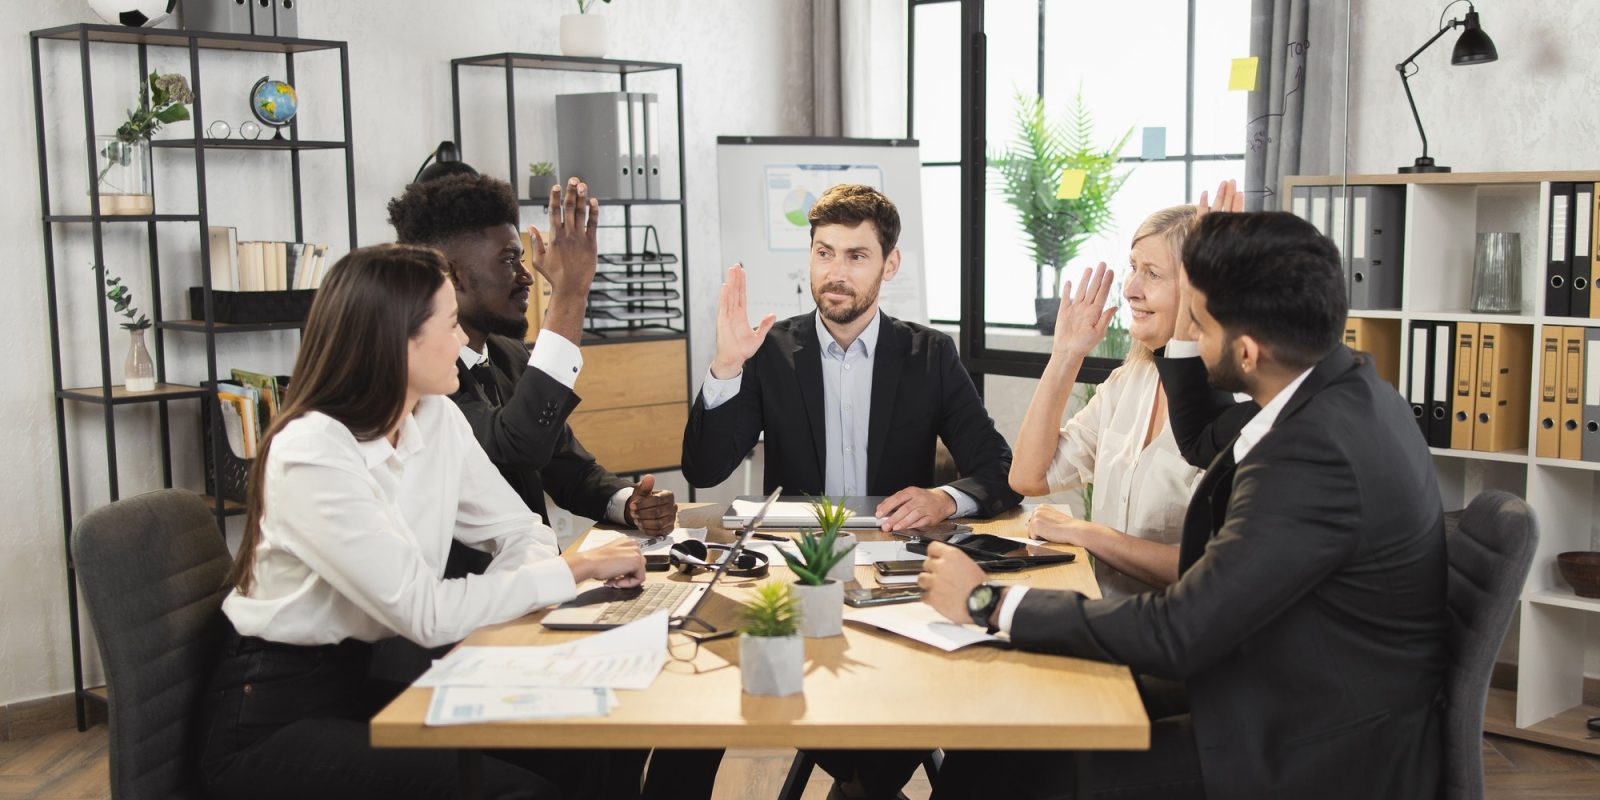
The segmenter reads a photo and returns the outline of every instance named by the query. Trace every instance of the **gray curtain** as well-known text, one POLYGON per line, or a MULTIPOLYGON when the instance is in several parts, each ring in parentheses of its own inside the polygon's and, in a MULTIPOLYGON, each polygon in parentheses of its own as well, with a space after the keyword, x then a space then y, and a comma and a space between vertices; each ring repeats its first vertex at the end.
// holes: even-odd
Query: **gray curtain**
MULTIPOLYGON (((1246 166, 1245 175, 1246 209, 1250 211, 1281 210, 1283 201, 1277 196, 1284 176, 1299 174, 1307 74, 1309 0, 1252 0, 1250 53, 1260 58, 1256 91, 1249 93, 1246 135, 1246 166)), ((1331 50, 1322 57, 1332 57, 1331 50)))
POLYGON ((813 77, 814 113, 813 136, 841 137, 843 130, 843 106, 840 22, 840 0, 812 0, 813 77))

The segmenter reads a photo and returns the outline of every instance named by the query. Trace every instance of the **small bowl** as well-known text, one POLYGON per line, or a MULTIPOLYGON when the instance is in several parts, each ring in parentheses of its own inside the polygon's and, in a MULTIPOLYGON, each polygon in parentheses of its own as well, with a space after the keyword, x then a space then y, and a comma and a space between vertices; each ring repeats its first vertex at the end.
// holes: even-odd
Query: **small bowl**
POLYGON ((1563 578, 1571 585, 1578 596, 1589 598, 1600 598, 1600 551, 1572 551, 1557 555, 1558 568, 1563 578))

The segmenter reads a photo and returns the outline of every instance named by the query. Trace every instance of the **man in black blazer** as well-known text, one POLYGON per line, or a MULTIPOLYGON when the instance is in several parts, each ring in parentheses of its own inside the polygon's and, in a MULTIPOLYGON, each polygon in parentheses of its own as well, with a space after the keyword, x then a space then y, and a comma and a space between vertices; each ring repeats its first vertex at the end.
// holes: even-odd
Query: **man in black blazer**
MULTIPOLYGON (((1443 518, 1431 457, 1403 399, 1377 376, 1371 363, 1338 343, 1347 308, 1338 252, 1307 223, 1286 213, 1207 215, 1185 245, 1189 306, 1200 359, 1178 357, 1186 342, 1173 343, 1158 364, 1169 399, 1172 430, 1191 461, 1213 455, 1188 509, 1180 558, 1180 581, 1163 590, 1112 600, 1090 600, 1074 592, 988 587, 972 563, 951 548, 931 547, 926 600, 952 619, 997 627, 1023 648, 1127 664, 1137 672, 1184 683, 1189 713, 1153 720, 1150 752, 1093 755, 1090 786, 1131 791, 1126 796, 1261 798, 1434 797, 1440 777, 1442 678, 1448 659, 1443 518), (1205 375, 1216 389, 1247 392, 1261 409, 1240 427, 1240 410, 1206 387, 1205 375)), ((947 759, 934 796, 1056 797, 1070 795, 1071 771, 1037 755, 961 753, 947 759)))
POLYGON ((672 493, 654 490, 654 476, 643 476, 637 488, 603 468, 577 440, 566 420, 580 400, 572 389, 583 362, 578 346, 589 287, 595 272, 598 205, 575 178, 565 189, 552 188, 549 210, 550 245, 530 226, 533 263, 553 285, 549 308, 533 352, 525 344, 532 275, 522 266, 523 250, 517 228, 520 207, 509 183, 475 173, 453 175, 413 184, 388 206, 400 242, 432 245, 448 258, 457 290, 460 324, 469 341, 458 361, 459 389, 452 396, 489 456, 530 508, 547 519, 546 492, 560 507, 585 518, 616 522, 657 534, 672 529, 677 511, 672 493))
POLYGON ((893 278, 899 267, 899 217, 893 204, 876 190, 858 184, 830 188, 811 209, 810 278, 817 311, 778 322, 770 314, 754 329, 749 323, 742 266, 732 266, 721 291, 715 355, 684 432, 683 475, 696 487, 714 486, 728 477, 765 432, 765 492, 782 485, 786 493, 838 496, 886 496, 876 511, 887 531, 923 526, 954 516, 993 516, 1021 501, 1007 483, 1011 451, 992 423, 948 335, 880 313, 877 298, 882 283, 893 278), (936 439, 944 441, 962 478, 933 488, 936 439))

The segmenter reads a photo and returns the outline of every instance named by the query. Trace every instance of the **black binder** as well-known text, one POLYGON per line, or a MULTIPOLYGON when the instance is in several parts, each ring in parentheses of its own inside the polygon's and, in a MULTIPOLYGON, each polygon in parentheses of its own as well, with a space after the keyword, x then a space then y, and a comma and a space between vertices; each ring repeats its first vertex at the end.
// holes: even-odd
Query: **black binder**
POLYGON ((1431 345, 1434 322, 1412 321, 1409 327, 1409 342, 1406 378, 1406 396, 1424 439, 1430 441, 1429 395, 1433 377, 1431 371, 1433 362, 1431 345))
POLYGON ((1591 183, 1575 183, 1574 187, 1572 243, 1569 285, 1571 290, 1569 315, 1575 317, 1588 317, 1590 309, 1591 277, 1592 216, 1595 185, 1591 183))
POLYGON ((1571 289, 1575 219, 1575 184, 1568 182, 1552 182, 1550 193, 1548 239, 1548 254, 1546 296, 1544 314, 1548 316, 1571 316, 1573 312, 1571 289))
POLYGON ((1454 374, 1456 324, 1452 322, 1422 322, 1433 329, 1429 338, 1428 399, 1428 422, 1426 438, 1430 447, 1449 448, 1451 444, 1453 393, 1450 380, 1454 374))
POLYGON ((1401 305, 1401 289, 1403 273, 1403 233, 1405 213, 1405 186, 1351 186, 1350 191, 1350 244, 1347 261, 1349 265, 1349 308, 1354 309, 1399 309, 1401 305))

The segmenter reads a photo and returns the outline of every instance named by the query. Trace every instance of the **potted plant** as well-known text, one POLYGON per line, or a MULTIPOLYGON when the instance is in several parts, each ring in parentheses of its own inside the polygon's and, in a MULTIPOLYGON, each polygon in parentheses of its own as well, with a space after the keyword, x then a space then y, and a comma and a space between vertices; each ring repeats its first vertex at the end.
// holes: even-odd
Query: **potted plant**
POLYGON ((798 554, 786 548, 779 550, 797 579, 791 588, 799 600, 801 633, 809 639, 839 635, 842 631, 843 581, 830 577, 833 570, 843 559, 850 558, 853 571, 853 543, 846 547, 839 545, 837 541, 843 519, 849 515, 840 502, 837 507, 824 500, 812 501, 820 523, 825 527, 820 535, 811 530, 804 530, 794 542, 798 554))
POLYGON ((855 558, 850 556, 856 545, 857 541, 855 534, 844 530, 844 525, 851 515, 842 498, 832 503, 825 498, 808 498, 819 527, 825 535, 832 533, 834 537, 832 549, 840 554, 840 558, 828 572, 828 577, 836 580, 841 584, 847 583, 855 577, 855 558))
POLYGON ((799 693, 803 690, 804 656, 803 638, 798 635, 798 607, 788 586, 780 582, 769 582, 757 588, 754 597, 742 606, 741 613, 744 623, 740 638, 740 664, 742 687, 745 692, 753 695, 782 696, 799 693))
POLYGON ((100 214, 105 215, 146 215, 154 213, 150 149, 150 140, 162 125, 190 119, 186 105, 194 99, 186 78, 180 74, 163 74, 153 71, 140 82, 138 105, 128 110, 126 120, 113 135, 96 137, 99 168, 95 190, 98 195, 100 214))
POLYGON ((560 21, 560 43, 563 54, 569 56, 598 58, 604 56, 608 48, 606 24, 603 17, 587 14, 597 1, 609 4, 612 0, 576 0, 580 13, 563 15, 560 21))
POLYGON ((541 204, 548 201, 550 190, 553 186, 559 183, 554 166, 549 161, 531 162, 529 168, 528 191, 530 200, 541 204))
POLYGON ((1036 322, 1042 333, 1053 334, 1063 271, 1077 254, 1081 244, 1110 225, 1113 218, 1110 201, 1131 173, 1118 167, 1120 155, 1132 132, 1131 127, 1108 149, 1095 146, 1094 123, 1080 90, 1066 119, 1053 123, 1047 120, 1042 99, 1035 95, 1017 94, 1017 138, 1010 147, 991 156, 989 161, 998 171, 1000 192, 1017 211, 1036 270, 1036 322), (1066 170, 1080 170, 1086 174, 1080 196, 1068 200, 1057 196, 1066 170))
POLYGON ((133 294, 121 280, 106 270, 104 280, 106 288, 104 296, 114 304, 113 313, 120 314, 126 320, 119 325, 129 332, 131 339, 129 349, 124 364, 124 385, 127 392, 149 392, 155 389, 155 370, 152 358, 144 342, 144 331, 151 327, 151 321, 136 308, 132 306, 133 294))

